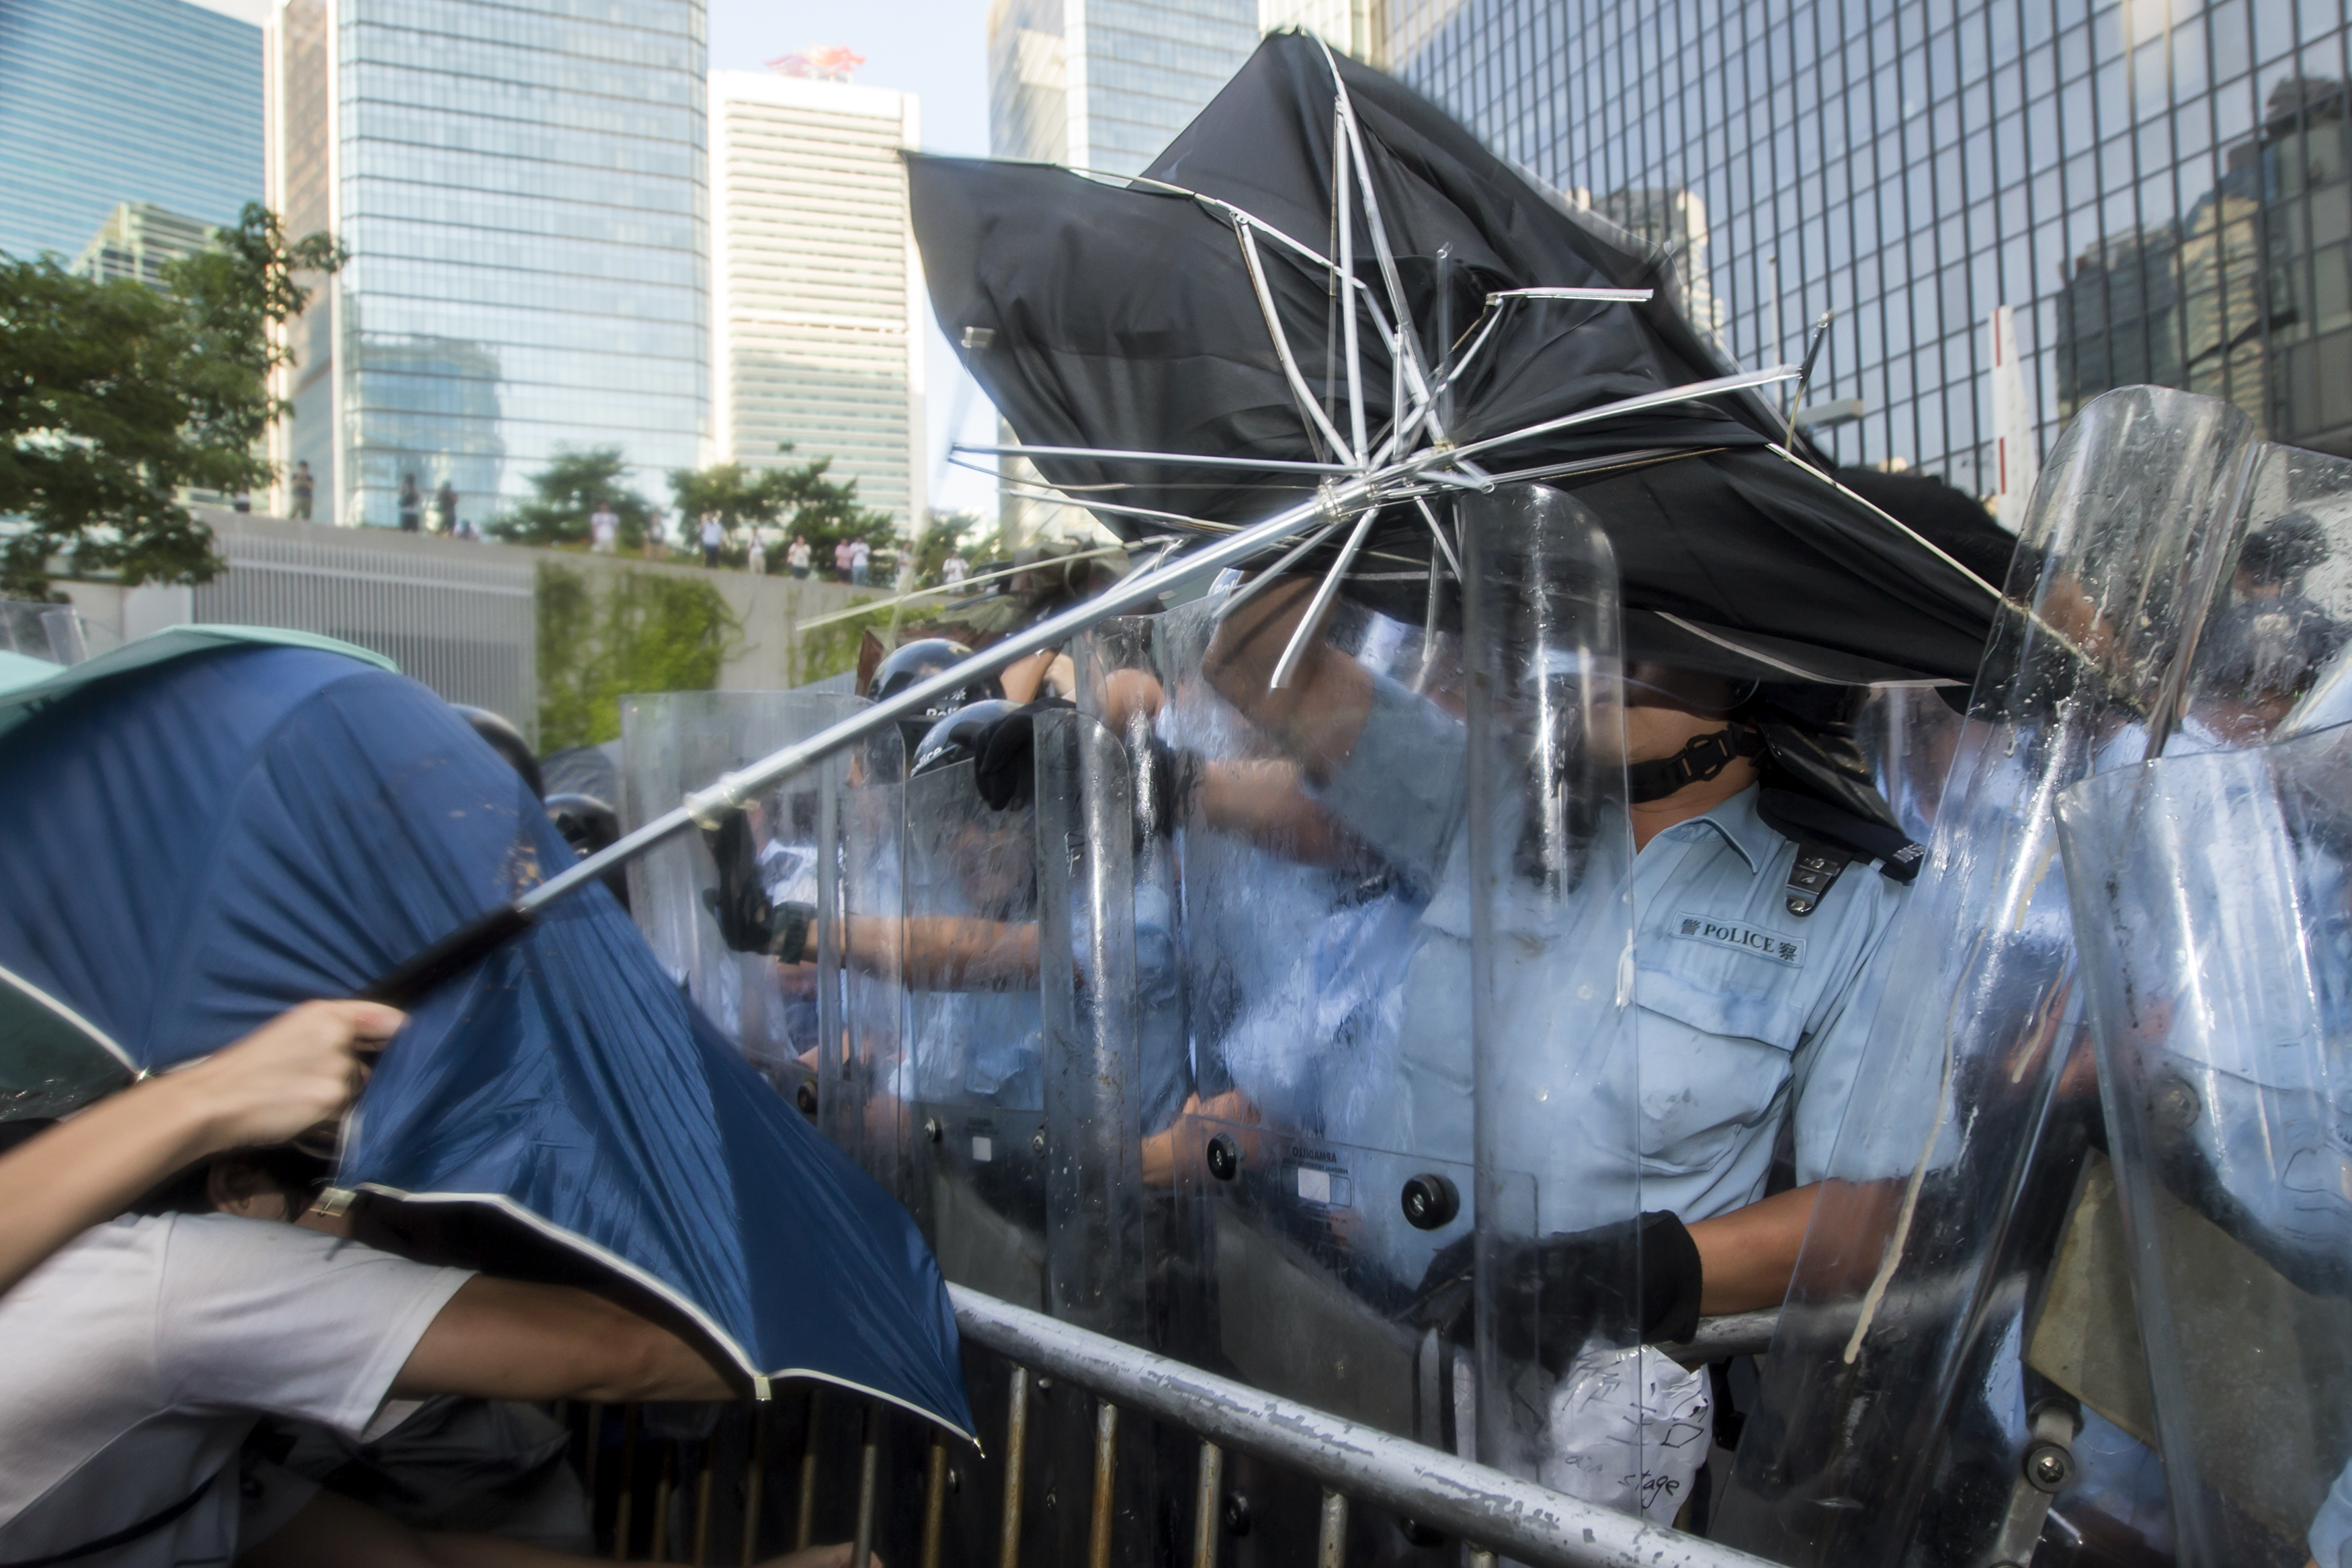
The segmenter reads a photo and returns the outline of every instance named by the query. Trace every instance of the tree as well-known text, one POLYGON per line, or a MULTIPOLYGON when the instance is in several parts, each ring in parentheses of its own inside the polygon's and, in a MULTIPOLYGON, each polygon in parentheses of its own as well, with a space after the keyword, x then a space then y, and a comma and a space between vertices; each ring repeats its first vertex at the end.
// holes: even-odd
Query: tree
POLYGON ((0 257, 0 514, 26 519, 0 553, 0 595, 46 599, 54 562, 74 576, 114 572, 124 583, 205 581, 219 570, 209 533, 177 499, 184 489, 231 492, 267 485, 274 474, 258 444, 288 406, 268 392, 268 372, 294 358, 271 329, 299 315, 310 297, 295 275, 337 270, 347 253, 324 232, 289 243, 276 214, 249 203, 236 227, 216 232, 212 247, 166 267, 163 292, 129 279, 98 283, 66 272, 53 261, 0 257))
POLYGON ((601 505, 609 505, 619 520, 619 543, 632 549, 643 545, 652 512, 644 497, 620 481, 625 465, 619 447, 600 447, 580 450, 558 445, 547 467, 530 478, 536 498, 515 507, 489 525, 488 533, 506 541, 536 546, 586 542, 590 538, 592 516, 601 505))
MULTIPOLYGON (((701 517, 715 516, 730 530, 747 526, 782 527, 787 533, 804 535, 822 559, 838 539, 857 537, 886 540, 897 532, 889 514, 858 506, 856 480, 835 481, 826 477, 832 458, 819 457, 800 464, 760 469, 731 462, 697 470, 675 470, 669 476, 669 486, 689 539, 701 517)), ((779 453, 789 455, 794 448, 789 442, 779 445, 779 453)))
POLYGON ((919 581, 937 582, 948 555, 961 551, 986 525, 986 519, 976 512, 931 509, 929 523, 916 545, 916 570, 919 581))

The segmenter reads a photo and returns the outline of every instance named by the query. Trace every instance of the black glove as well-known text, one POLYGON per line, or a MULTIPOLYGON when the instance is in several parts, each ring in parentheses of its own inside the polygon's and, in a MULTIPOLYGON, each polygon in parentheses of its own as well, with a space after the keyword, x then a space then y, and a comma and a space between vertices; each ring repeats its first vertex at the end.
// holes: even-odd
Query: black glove
MULTIPOLYGON (((1700 1256, 1686 1228, 1672 1212, 1644 1212, 1634 1226, 1612 1226, 1509 1245, 1502 1262, 1495 1318, 1503 1354, 1513 1360, 1538 1359, 1557 1375, 1595 1331, 1634 1318, 1644 1343, 1686 1341, 1696 1329, 1703 1279, 1700 1256), (1639 1302, 1626 1300, 1638 1269, 1639 1302)), ((1451 1339, 1468 1339, 1475 1236, 1465 1236, 1443 1249, 1432 1261, 1406 1317, 1415 1328, 1438 1328, 1451 1339)))
POLYGON ((1029 804, 1034 797, 1034 719, 1037 713, 1055 709, 1072 709, 1076 706, 1065 699, 1048 698, 1024 705, 987 726, 971 740, 976 786, 982 801, 998 811, 1029 804))
POLYGON ((717 829, 703 831, 718 871, 719 885, 703 893, 703 902, 718 921, 723 941, 730 951, 766 954, 787 963, 799 963, 805 956, 815 911, 813 905, 796 903, 772 904, 761 877, 752 835, 743 811, 730 811, 717 829))

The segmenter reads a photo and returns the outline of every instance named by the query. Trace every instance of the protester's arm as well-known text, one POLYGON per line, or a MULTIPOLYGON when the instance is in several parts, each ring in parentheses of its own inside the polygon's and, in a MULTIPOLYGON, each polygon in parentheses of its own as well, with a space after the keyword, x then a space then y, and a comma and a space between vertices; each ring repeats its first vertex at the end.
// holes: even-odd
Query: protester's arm
POLYGON ((318 1001, 294 1008, 246 1039, 189 1067, 142 1082, 34 1137, 0 1158, 0 1293, 12 1287, 58 1247, 92 1225, 110 1219, 157 1183, 200 1158, 232 1148, 283 1143, 342 1114, 365 1078, 360 1052, 390 1039, 405 1021, 402 1013, 373 1003, 318 1001))
POLYGON ((391 1398, 421 1398, 442 1395, 529 1401, 571 1398, 602 1402, 732 1400, 739 1392, 734 1383, 683 1339, 625 1309, 585 1291, 475 1276, 452 1295, 415 1343, 388 1392, 391 1398))
POLYGON ((873 915, 849 915, 845 921, 844 958, 856 971, 930 989, 978 988, 1000 984, 1034 985, 1039 973, 1039 935, 1035 922, 1002 922, 970 916, 918 916, 903 919, 873 915))
POLYGON ((1204 656, 1204 672, 1217 692, 1255 725, 1271 734, 1318 785, 1328 782, 1345 763, 1370 713, 1373 693, 1371 675, 1356 661, 1333 651, 1318 637, 1310 638, 1286 685, 1277 689, 1270 685, 1275 668, 1305 612, 1313 584, 1303 579, 1270 587, 1224 619, 1204 656))
MULTIPOLYGON (((415 1530, 375 1510, 322 1490, 282 1527, 239 1554, 236 1568, 567 1568, 592 1561, 504 1537, 415 1530)), ((844 1543, 813 1548, 766 1562, 761 1568, 848 1568, 854 1547, 844 1543)), ((878 1557, 868 1562, 878 1568, 878 1557)))
POLYGON ((1702 1270, 1701 1312, 1711 1316, 1779 1306, 1786 1295, 1822 1184, 1816 1183, 1774 1195, 1724 1215, 1691 1223, 1686 1227, 1700 1257, 1702 1270))

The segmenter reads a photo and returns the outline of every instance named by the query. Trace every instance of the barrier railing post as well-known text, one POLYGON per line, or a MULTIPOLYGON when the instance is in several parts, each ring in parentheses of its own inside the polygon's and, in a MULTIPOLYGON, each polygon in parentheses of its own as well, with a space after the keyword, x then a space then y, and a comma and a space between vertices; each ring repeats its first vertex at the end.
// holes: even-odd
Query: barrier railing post
POLYGON ((763 1401, 755 1406, 751 1418, 750 1475, 746 1479, 740 1547, 740 1568, 750 1568, 754 1561, 761 1523, 767 1462, 767 1445, 772 1403, 763 1401))
POLYGON ((865 1568, 871 1553, 878 1479, 878 1455, 882 1421, 877 1406, 870 1400, 864 1407, 861 1425, 861 1450, 854 1545, 850 1560, 855 1568, 865 1568))
POLYGON ((1093 1500, 1088 1568, 1110 1568, 1114 1521, 1118 1414, 1118 1407, 1107 1400, 1098 1403, 1097 1415, 1093 1500))
POLYGON ((1018 1568, 1021 1540, 1024 1478, 1028 1422, 1028 1401, 1031 1375, 1027 1367, 1015 1364, 1012 1369, 1005 1458, 1006 1478, 999 1556, 1000 1568, 1018 1568))
POLYGON ((940 1568, 948 1483, 948 1459, 945 1443, 935 1435, 929 1446, 924 1517, 921 1538, 919 1561, 920 1568, 940 1568))
POLYGON ((1317 1563, 1318 1568, 1341 1568, 1344 1558, 1348 1522, 1349 1500, 1343 1494, 1327 1489, 1322 1499, 1317 1563))
POLYGON ((713 1496, 714 1480, 717 1466, 716 1432, 701 1443, 701 1462, 698 1472, 695 1514, 690 1561, 694 1568, 706 1568, 713 1496))
POLYGON ((1216 1568, 1218 1558, 1218 1531, 1221 1516, 1224 1452, 1216 1443, 1203 1441, 1200 1448, 1192 1562, 1193 1568, 1216 1568))
POLYGON ((627 1561, 632 1521, 635 1469, 641 1413, 635 1405, 625 1407, 614 1529, 613 1555, 615 1561, 627 1561))
POLYGON ((806 1551, 812 1543, 814 1519, 821 1396, 819 1389, 812 1385, 806 1408, 806 1428, 799 1477, 794 1551, 806 1551))

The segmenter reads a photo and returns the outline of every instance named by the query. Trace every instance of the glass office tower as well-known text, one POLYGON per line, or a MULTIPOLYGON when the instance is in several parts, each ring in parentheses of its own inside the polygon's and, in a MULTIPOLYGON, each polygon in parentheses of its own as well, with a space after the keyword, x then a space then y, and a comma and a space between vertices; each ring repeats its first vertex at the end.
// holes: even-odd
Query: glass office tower
POLYGON ((48 251, 73 259, 122 203, 149 203, 213 227, 235 223, 244 204, 263 198, 263 32, 251 22, 184 0, 7 0, 0 5, 0 251, 26 259, 48 251))
POLYGON ((1654 209, 1669 194, 1698 203, 1707 254, 1681 253, 1708 290, 1727 348, 1748 365, 1801 357, 1811 323, 1827 308, 1838 314, 1809 403, 1860 397, 1863 417, 1817 434, 1844 462, 1917 464, 1979 495, 1989 493, 1988 318, 2011 305, 2043 448, 2075 409, 2109 387, 2154 381, 2234 401, 2276 439, 2352 455, 2352 184, 2347 182, 2344 0, 1389 0, 1388 64, 1541 177, 1606 212, 1654 209))
POLYGON ((1260 22, 1258 0, 992 0, 989 23, 992 151, 995 156, 1051 161, 1125 175, 1138 174, 1223 87, 1257 46, 1260 22))
POLYGON ((530 492, 529 480, 561 448, 617 447, 647 498, 664 500, 663 472, 706 461, 709 428, 704 5, 701 0, 605 0, 592 7, 554 0, 278 0, 271 30, 273 189, 291 228, 331 227, 352 253, 293 334, 299 361, 285 387, 296 408, 280 458, 310 462, 324 519, 395 525, 405 482, 428 497, 445 481, 458 493, 458 520, 483 523, 530 492))

